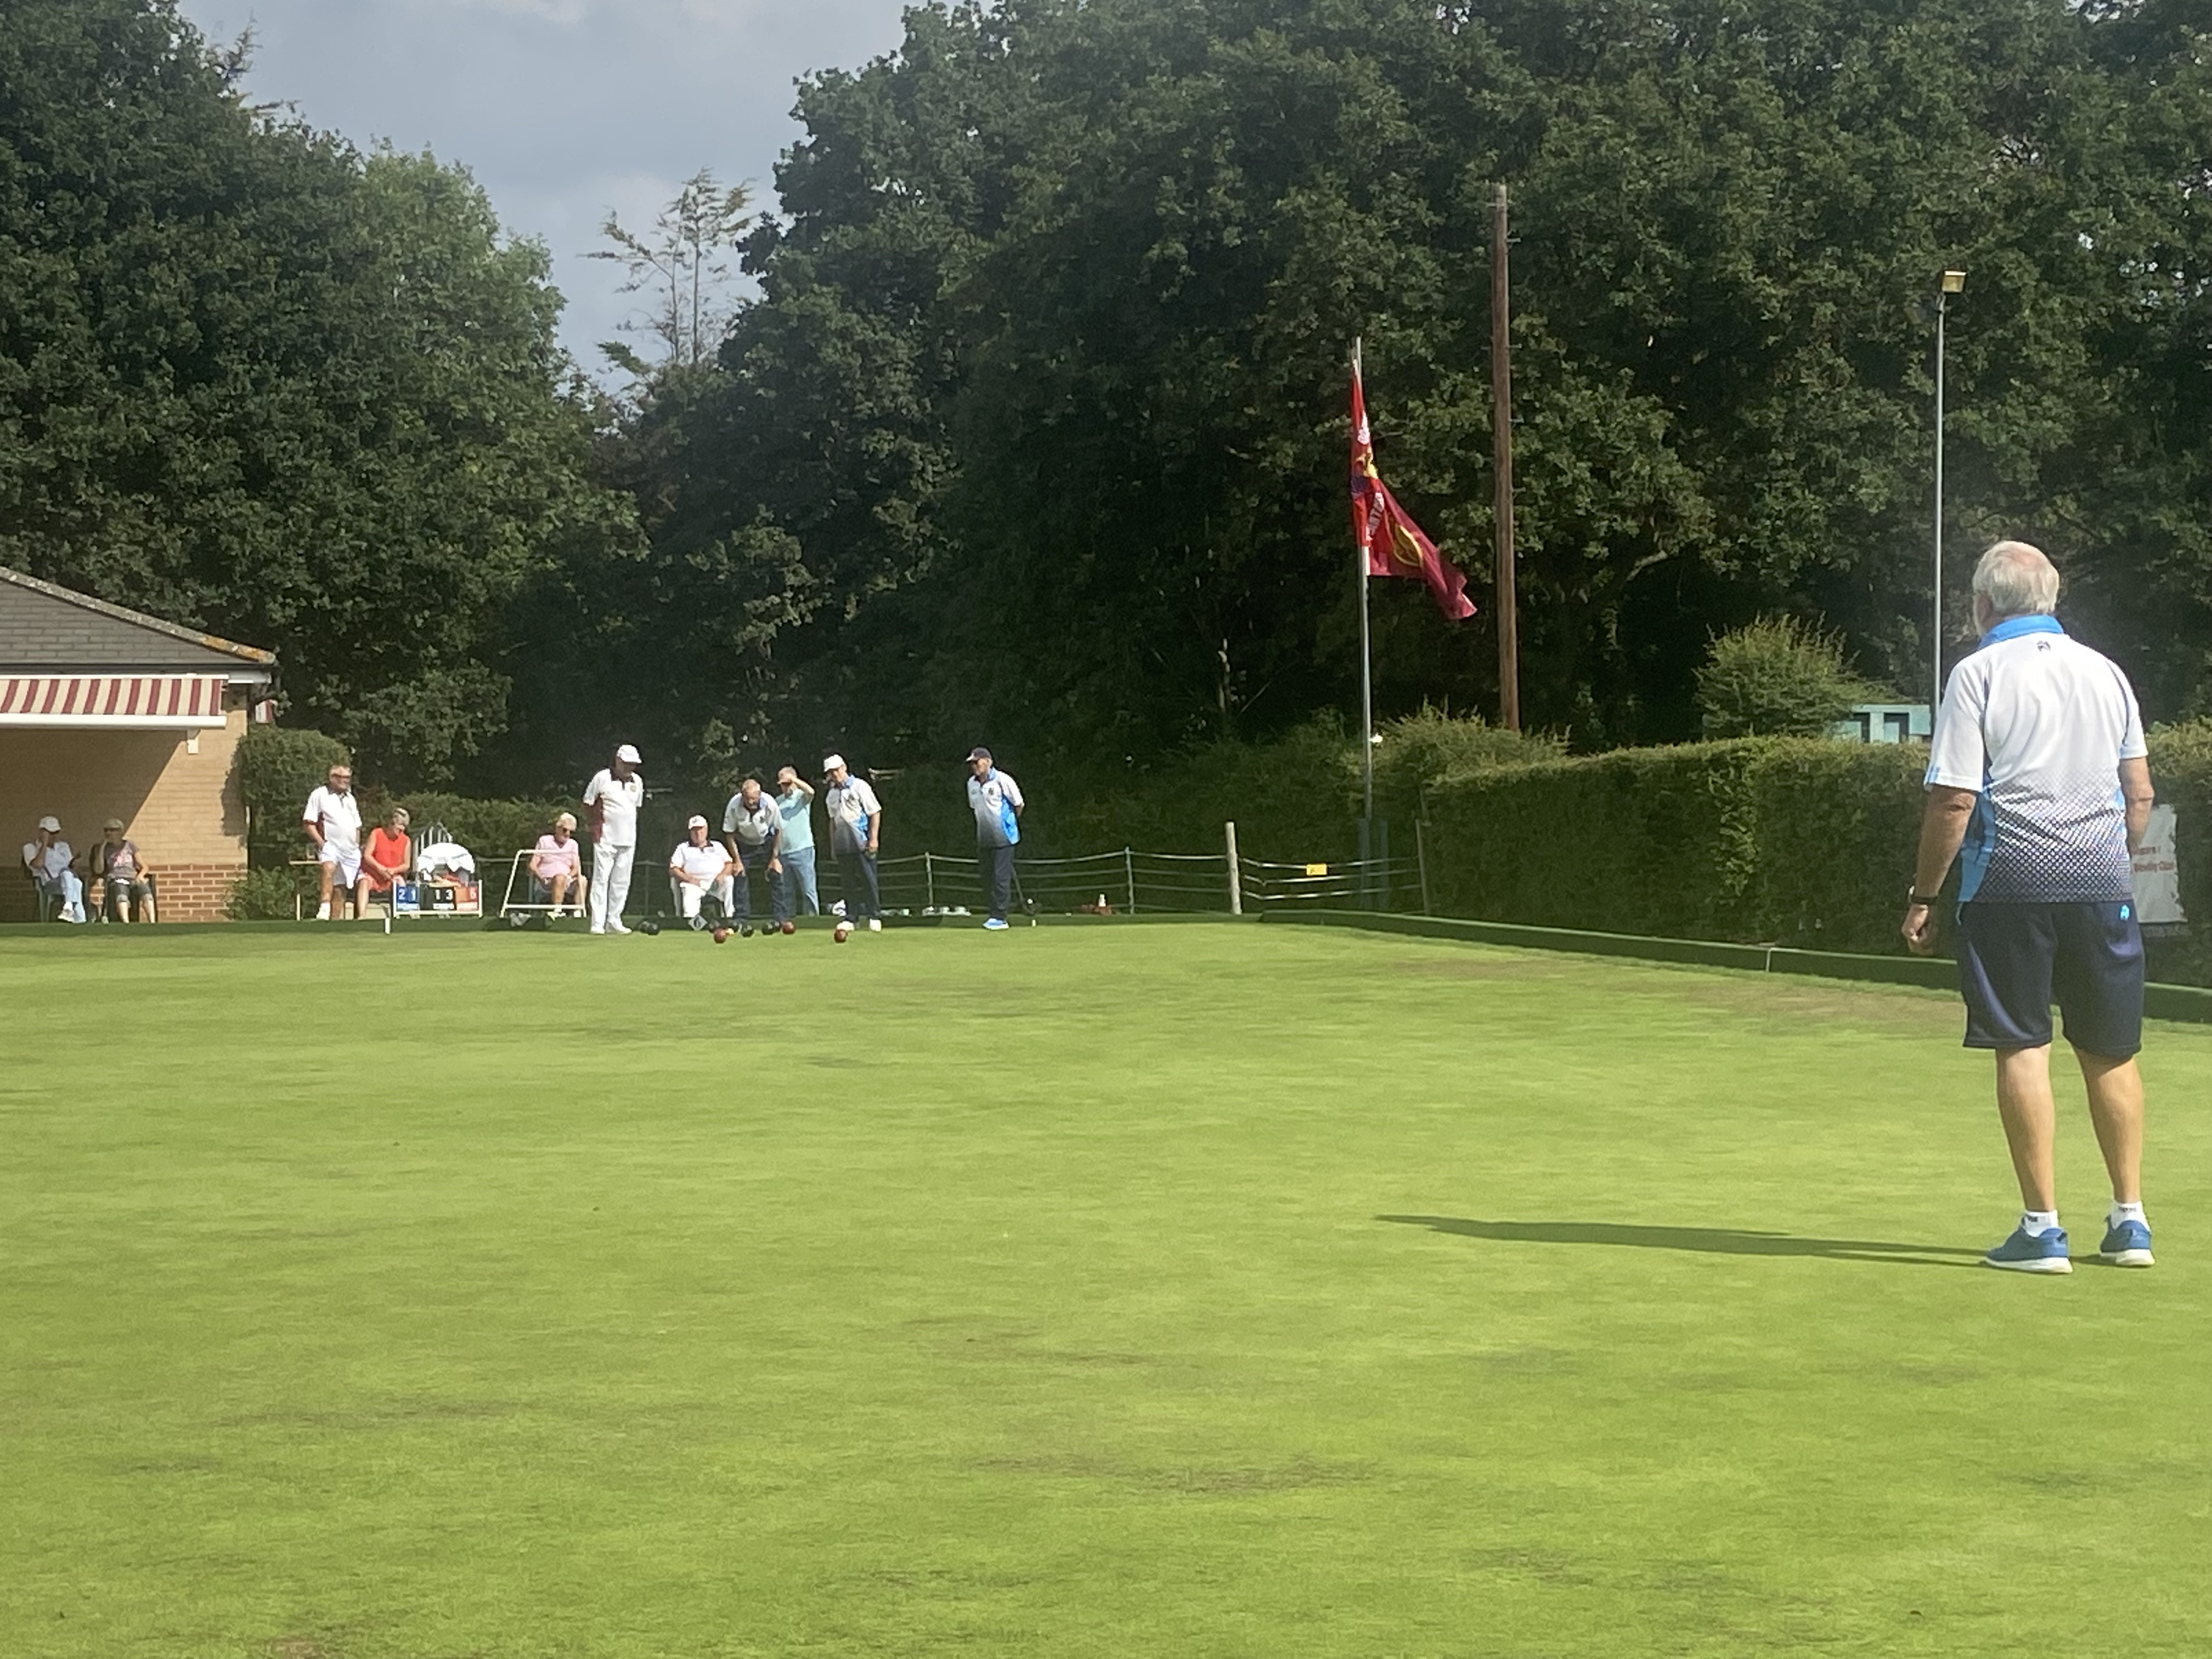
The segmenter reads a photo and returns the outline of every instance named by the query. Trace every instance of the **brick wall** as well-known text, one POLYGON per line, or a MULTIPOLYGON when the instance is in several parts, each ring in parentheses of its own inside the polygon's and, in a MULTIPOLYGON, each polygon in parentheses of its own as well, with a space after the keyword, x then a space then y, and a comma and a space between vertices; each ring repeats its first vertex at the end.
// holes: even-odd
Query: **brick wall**
POLYGON ((195 865, 158 868, 159 915, 162 920, 175 921, 222 921, 233 885, 246 872, 243 861, 234 866, 195 865))
MULTIPOLYGON (((234 866, 162 866, 157 870, 158 919, 167 922, 225 921, 226 906, 234 884, 246 872, 245 864, 234 866)), ((36 920, 33 890, 27 879, 13 883, 0 904, 0 921, 29 921, 36 920)), ((86 901, 88 911, 97 908, 100 896, 88 883, 86 901)))
POLYGON ((35 915, 32 888, 20 864, 20 846, 34 838, 37 818, 50 812, 61 819, 65 837, 82 860, 102 838, 102 823, 120 817, 160 880, 162 918, 175 921, 220 920, 230 886, 246 869, 246 813, 236 772, 237 751, 246 729, 245 690, 234 686, 226 697, 226 726, 198 732, 0 727, 0 839, 7 842, 9 874, 0 884, 0 920, 28 921, 35 915))

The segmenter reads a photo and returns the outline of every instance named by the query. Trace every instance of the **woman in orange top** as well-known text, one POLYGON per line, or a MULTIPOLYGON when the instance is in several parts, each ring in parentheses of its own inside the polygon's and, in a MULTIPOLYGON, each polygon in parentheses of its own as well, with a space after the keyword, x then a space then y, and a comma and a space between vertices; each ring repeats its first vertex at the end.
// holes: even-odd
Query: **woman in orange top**
POLYGON ((385 823, 371 832, 362 854, 362 876, 374 893, 390 902, 393 882, 407 879, 411 859, 411 842, 407 832, 410 819, 405 808, 393 807, 385 823))

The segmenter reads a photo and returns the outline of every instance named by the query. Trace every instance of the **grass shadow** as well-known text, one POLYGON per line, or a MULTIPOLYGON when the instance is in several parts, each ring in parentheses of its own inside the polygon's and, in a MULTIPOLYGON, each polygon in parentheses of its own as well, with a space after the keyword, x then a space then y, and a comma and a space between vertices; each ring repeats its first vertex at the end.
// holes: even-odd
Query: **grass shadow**
POLYGON ((1972 1267, 1983 1252, 1956 1247, 1806 1237, 1749 1230, 1642 1225, 1595 1222, 1510 1222, 1423 1215, 1381 1215, 1376 1219, 1393 1224, 1425 1226, 1437 1232, 1504 1243, 1590 1245, 1754 1256, 1803 1257, 1942 1267, 1972 1267))

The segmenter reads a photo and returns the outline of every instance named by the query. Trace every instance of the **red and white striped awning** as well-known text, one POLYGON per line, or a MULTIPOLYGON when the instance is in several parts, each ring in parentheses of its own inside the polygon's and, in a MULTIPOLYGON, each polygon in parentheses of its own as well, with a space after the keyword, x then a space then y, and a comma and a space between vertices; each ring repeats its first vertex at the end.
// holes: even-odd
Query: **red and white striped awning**
POLYGON ((223 699, 226 675, 167 674, 140 676, 0 676, 0 726, 147 728, 208 728, 224 725, 223 699))

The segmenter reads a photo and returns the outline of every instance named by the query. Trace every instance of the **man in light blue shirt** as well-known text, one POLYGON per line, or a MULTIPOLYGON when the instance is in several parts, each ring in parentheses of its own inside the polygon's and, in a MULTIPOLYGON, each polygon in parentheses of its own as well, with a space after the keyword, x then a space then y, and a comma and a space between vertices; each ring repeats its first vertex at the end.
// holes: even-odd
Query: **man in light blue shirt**
POLYGON ((778 772, 778 792, 775 799, 782 823, 780 852, 786 894, 785 914, 793 915, 820 914, 811 815, 816 791, 800 778, 793 766, 786 765, 778 772))
POLYGON ((971 750, 967 792, 977 825, 980 869, 989 908, 984 927, 994 931, 1005 931, 1014 874, 1014 849, 1020 839, 1019 816, 1025 805, 1020 789, 1012 776, 996 769, 989 750, 979 746, 971 750))

